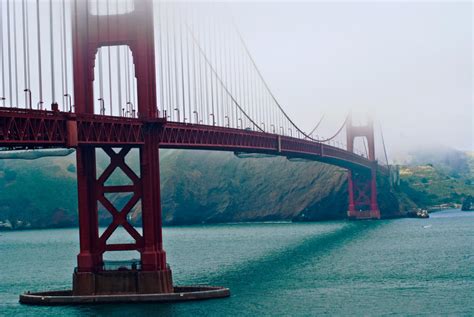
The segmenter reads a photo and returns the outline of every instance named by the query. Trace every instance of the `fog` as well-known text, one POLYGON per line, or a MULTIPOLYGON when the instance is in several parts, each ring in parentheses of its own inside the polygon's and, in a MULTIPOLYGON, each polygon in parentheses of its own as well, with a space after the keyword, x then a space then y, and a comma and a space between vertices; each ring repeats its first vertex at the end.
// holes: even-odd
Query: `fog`
POLYGON ((300 125, 309 131, 316 123, 322 114, 327 114, 321 129, 331 131, 351 107, 357 113, 370 112, 383 128, 387 146, 392 151, 428 145, 442 145, 464 150, 473 150, 474 123, 473 114, 473 5, 469 2, 449 3, 422 2, 416 3, 400 1, 396 2, 377 2, 253 3, 232 3, 230 7, 240 30, 264 76, 279 100, 300 125))
MULTIPOLYGON (((165 82, 158 90, 158 104, 174 118, 176 107, 186 106, 176 97, 181 88, 167 80, 172 72, 168 64, 179 62, 178 55, 169 54, 168 32, 176 39, 173 14, 173 5, 185 13, 179 20, 190 27, 204 48, 203 55, 216 58, 211 49, 220 45, 219 38, 235 50, 240 49, 231 35, 223 36, 234 20, 255 61, 274 95, 300 128, 308 132, 324 117, 316 135, 330 137, 340 126, 350 109, 362 121, 368 113, 375 119, 378 139, 382 128, 389 153, 425 146, 448 146, 463 150, 474 150, 473 88, 473 5, 469 2, 351 2, 243 2, 209 3, 192 2, 197 6, 182 2, 155 3, 155 36, 158 82, 165 82), (207 19, 225 21, 218 36, 210 34, 207 19)), ((49 22, 49 1, 40 1, 41 42, 43 53, 40 64, 36 52, 36 2, 27 0, 26 28, 31 37, 22 41, 21 3, 0 0, 0 38, 6 45, 1 46, 2 68, 0 97, 6 97, 3 104, 27 105, 24 88, 29 86, 31 93, 30 102, 36 106, 42 98, 46 107, 57 100, 63 109, 71 108, 73 97, 71 30, 69 12, 69 1, 54 1, 53 14, 56 18, 49 22), (37 67, 43 65, 43 91, 39 94, 37 67), (25 56, 29 57, 28 70, 23 66, 25 56), (10 29, 17 32, 17 37, 8 37, 10 29), (12 15, 12 22, 5 17, 9 11, 12 15), (55 87, 50 77, 54 74, 56 78, 55 87), (52 44, 49 30, 55 39, 52 44), (65 26, 64 34, 60 23, 65 26)), ((128 47, 105 51, 97 60, 94 91, 97 114, 102 103, 116 103, 118 108, 113 114, 118 114, 124 102, 136 105, 135 82, 133 68, 115 69, 116 62, 110 60, 122 56, 122 61, 129 58, 128 47), (107 93, 117 79, 119 90, 107 93), (122 89, 127 100, 120 103, 122 89), (131 79, 131 84, 119 79, 131 79), (113 67, 107 67, 107 58, 113 67)), ((132 10, 131 0, 121 0, 114 3, 120 13, 132 10)), ((191 84, 192 89, 185 96, 204 94, 203 88, 191 84)), ((215 59, 213 67, 221 74, 231 68, 226 65, 220 66, 215 59)), ((104 11, 104 0, 94 1, 93 10, 104 11)), ((189 70, 174 73, 174 79, 185 74, 193 76, 195 72, 189 70)), ((199 114, 207 124, 211 117, 200 109, 199 114)), ((261 85, 253 74, 251 85, 261 85)), ((244 98, 241 105, 251 111, 244 98)), ((195 45, 189 44, 189 34, 184 37, 193 50, 195 45)), ((225 112, 217 119, 222 125, 225 112)), ((241 95, 247 95, 250 91, 242 91, 241 95)), ((245 75, 237 74, 239 81, 245 75)), ((232 52, 239 56, 246 53, 232 52)))

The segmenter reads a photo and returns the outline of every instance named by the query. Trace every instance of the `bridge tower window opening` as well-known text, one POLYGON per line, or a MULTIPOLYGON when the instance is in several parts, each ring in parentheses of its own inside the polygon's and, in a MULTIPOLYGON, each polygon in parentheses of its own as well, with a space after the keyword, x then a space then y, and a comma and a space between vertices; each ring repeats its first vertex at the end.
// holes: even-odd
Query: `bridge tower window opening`
POLYGON ((367 158, 368 156, 368 150, 367 141, 366 137, 360 137, 362 136, 358 137, 355 137, 354 140, 353 148, 353 152, 359 155, 363 156, 367 158))
POLYGON ((122 45, 116 46, 103 46, 98 49, 94 71, 94 113, 102 115, 117 116, 133 118, 138 117, 137 90, 137 83, 135 75, 135 66, 133 62, 133 56, 129 46, 122 45))

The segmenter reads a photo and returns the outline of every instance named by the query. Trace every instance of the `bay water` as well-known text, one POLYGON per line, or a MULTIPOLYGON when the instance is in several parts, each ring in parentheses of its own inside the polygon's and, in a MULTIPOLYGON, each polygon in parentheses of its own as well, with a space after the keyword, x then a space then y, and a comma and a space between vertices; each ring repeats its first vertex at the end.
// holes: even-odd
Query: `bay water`
POLYGON ((86 306, 46 307, 25 306, 18 303, 18 295, 23 292, 67 289, 71 287, 72 275, 78 250, 78 228, 0 232, 0 316, 99 316, 104 315, 127 316, 151 315, 172 316, 257 316, 274 315, 297 316, 332 315, 344 316, 355 315, 449 315, 474 316, 474 213, 447 210, 431 214, 431 219, 399 219, 375 221, 337 221, 313 223, 250 223, 170 227, 164 229, 165 248, 176 285, 192 285, 201 284, 225 286, 231 288, 231 298, 181 303, 157 304, 117 304, 86 306))

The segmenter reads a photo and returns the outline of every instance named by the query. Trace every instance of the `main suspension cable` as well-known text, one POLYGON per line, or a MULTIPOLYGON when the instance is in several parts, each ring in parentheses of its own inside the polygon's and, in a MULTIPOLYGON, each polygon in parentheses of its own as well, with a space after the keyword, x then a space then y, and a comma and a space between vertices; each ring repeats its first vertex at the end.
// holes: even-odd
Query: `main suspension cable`
POLYGON ((254 122, 242 108, 237 101, 224 84, 221 78, 218 76, 216 71, 200 45, 194 35, 194 34, 187 24, 186 25, 187 29, 190 33, 197 46, 198 47, 200 52, 213 73, 215 74, 216 78, 223 87, 226 92, 232 100, 234 103, 244 115, 256 128, 262 132, 264 132, 259 125, 254 122))
POLYGON ((325 114, 323 114, 319 121, 316 125, 311 131, 309 134, 311 137, 315 131, 316 131, 322 122, 325 116, 325 114))
POLYGON ((235 30, 239 38, 241 43, 243 46, 248 57, 253 65, 255 69, 255 70, 263 83, 267 91, 268 92, 280 111, 281 111, 284 116, 292 126, 304 136, 309 139, 317 142, 319 141, 315 139, 310 136, 300 129, 291 119, 284 110, 270 89, 267 83, 258 67, 249 50, 244 40, 235 23, 233 23, 234 27, 235 30))

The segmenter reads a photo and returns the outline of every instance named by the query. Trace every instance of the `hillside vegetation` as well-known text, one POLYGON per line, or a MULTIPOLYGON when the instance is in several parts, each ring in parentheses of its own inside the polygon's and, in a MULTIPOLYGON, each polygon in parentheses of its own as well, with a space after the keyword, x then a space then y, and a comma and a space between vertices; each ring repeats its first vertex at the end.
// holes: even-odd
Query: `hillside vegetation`
POLYGON ((422 207, 451 203, 461 204, 463 199, 468 196, 474 196, 474 154, 471 152, 465 152, 453 151, 448 153, 444 152, 438 153, 428 153, 421 155, 414 161, 400 168, 401 185, 402 191, 406 192, 415 203, 422 207))
MULTIPOLYGON (((203 223, 251 221, 286 220, 319 220, 344 218, 347 210, 347 179, 345 170, 332 166, 310 161, 293 162, 281 157, 261 158, 238 158, 232 153, 201 151, 161 150, 161 180, 163 215, 164 223, 169 225, 203 223)), ((34 227, 77 226, 77 200, 75 154, 60 158, 44 158, 31 161, 23 160, 0 160, 0 221, 8 221, 20 227, 30 226, 34 227)), ((386 186, 380 185, 386 190, 379 190, 382 211, 387 215, 396 214, 402 208, 395 195, 386 186)), ((130 197, 126 194, 114 194, 107 197, 118 207, 124 206, 130 197)), ((127 180, 123 173, 116 172, 108 182, 118 184, 127 180)), ((100 207, 99 218, 102 224, 110 222, 110 214, 100 207)), ((126 159, 137 172, 138 157, 135 151, 126 159)), ((98 174, 104 169, 107 163, 106 157, 98 153, 98 174)), ((140 209, 138 205, 131 213, 132 222, 140 222, 140 209)))

